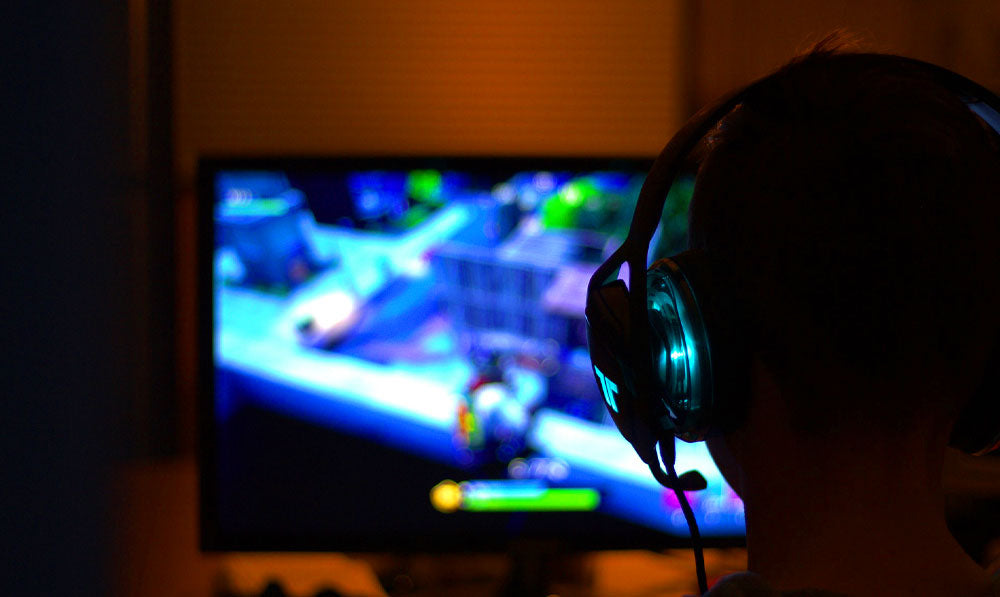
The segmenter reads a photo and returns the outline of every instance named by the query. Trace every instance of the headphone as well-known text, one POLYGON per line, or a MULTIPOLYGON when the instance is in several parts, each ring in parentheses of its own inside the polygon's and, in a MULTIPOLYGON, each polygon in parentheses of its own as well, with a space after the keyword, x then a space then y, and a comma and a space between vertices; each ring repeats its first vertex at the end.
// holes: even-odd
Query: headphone
MULTIPOLYGON (((727 293, 716 291, 722 285, 705 250, 693 249, 655 262, 647 269, 649 248, 661 216, 668 191, 701 139, 751 94, 773 80, 772 74, 717 100, 694 115, 667 144, 656 159, 642 186, 626 240, 594 273, 587 288, 586 313, 589 349, 595 377, 613 422, 660 483, 676 493, 691 532, 701 593, 708 592, 697 524, 683 492, 704 489, 707 481, 695 470, 678 476, 674 468, 674 437, 690 442, 703 440, 713 430, 724 429, 741 416, 749 386, 749 357, 727 293), (618 277, 621 271, 628 283, 618 277)), ((1000 447, 1000 332, 987 359, 984 379, 953 427, 949 445, 969 454, 981 455, 1000 447)), ((945 68, 907 57, 867 54, 905 68, 923 71, 935 82, 956 95, 1000 136, 1000 99, 985 88, 945 68)))

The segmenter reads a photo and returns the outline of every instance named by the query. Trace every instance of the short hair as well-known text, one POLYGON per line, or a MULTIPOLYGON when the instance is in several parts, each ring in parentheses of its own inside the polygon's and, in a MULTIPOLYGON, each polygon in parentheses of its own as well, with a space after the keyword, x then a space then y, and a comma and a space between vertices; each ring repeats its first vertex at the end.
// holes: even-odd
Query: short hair
POLYGON ((998 334, 1000 256, 1000 163, 995 136, 953 92, 941 86, 923 69, 890 56, 844 51, 830 38, 782 68, 723 119, 705 141, 690 211, 689 246, 707 249, 717 267, 725 269, 731 304, 737 304, 746 343, 783 385, 804 398, 792 407, 793 420, 804 429, 821 430, 834 424, 828 413, 842 410, 852 398, 847 380, 829 375, 830 370, 845 371, 875 387, 898 388, 865 408, 865 416, 902 419, 923 407, 948 408, 950 416, 956 413, 981 373, 986 347, 998 334))

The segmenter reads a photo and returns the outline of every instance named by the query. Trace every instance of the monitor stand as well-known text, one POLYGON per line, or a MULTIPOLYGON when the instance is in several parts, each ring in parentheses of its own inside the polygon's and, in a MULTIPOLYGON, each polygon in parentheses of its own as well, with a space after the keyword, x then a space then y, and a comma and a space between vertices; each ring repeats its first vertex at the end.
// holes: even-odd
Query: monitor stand
POLYGON ((588 553, 572 552, 559 544, 530 542, 511 545, 506 553, 419 554, 389 556, 360 556, 372 566, 388 595, 392 597, 445 597, 473 595, 495 597, 545 597, 555 594, 571 597, 588 597, 592 594, 593 576, 588 553))
POLYGON ((556 544, 548 543, 529 543, 512 546, 508 553, 510 567, 495 597, 545 597, 555 594, 588 595, 593 579, 586 554, 579 552, 570 552, 556 544))

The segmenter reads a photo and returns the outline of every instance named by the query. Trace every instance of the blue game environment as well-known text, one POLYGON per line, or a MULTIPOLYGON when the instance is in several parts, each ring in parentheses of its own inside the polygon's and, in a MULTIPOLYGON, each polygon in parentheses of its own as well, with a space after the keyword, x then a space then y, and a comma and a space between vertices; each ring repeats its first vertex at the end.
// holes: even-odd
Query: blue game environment
MULTIPOLYGON (((258 538, 245 546, 269 549, 312 545, 335 549, 431 542, 460 546, 481 540, 494 545, 516 537, 551 537, 612 545, 640 535, 687 537, 687 526, 674 494, 660 487, 610 420, 588 355, 584 311, 587 282, 597 267, 625 238, 646 167, 623 160, 601 168, 563 163, 553 169, 540 160, 536 168, 493 165, 431 167, 367 164, 363 167, 227 168, 212 171, 214 242, 212 249, 214 373, 214 523, 220 536, 258 538)), ((697 469, 708 479, 708 489, 689 494, 704 535, 733 537, 744 534, 743 505, 715 468, 704 444, 677 443, 677 470, 697 469)), ((692 182, 686 178, 672 188, 650 257, 683 250, 692 182)))

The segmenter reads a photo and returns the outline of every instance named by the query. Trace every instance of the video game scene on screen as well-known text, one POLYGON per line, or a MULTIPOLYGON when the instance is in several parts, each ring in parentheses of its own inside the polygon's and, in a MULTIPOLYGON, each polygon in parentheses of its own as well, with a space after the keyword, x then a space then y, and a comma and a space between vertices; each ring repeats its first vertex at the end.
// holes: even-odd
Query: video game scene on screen
MULTIPOLYGON (((242 408, 270 411, 419 458, 441 468, 436 477, 417 481, 426 506, 436 517, 465 512, 585 512, 685 536, 687 530, 674 495, 658 486, 610 420, 601 393, 596 386, 587 348, 584 312, 587 282, 599 264, 623 241, 644 176, 644 171, 520 171, 504 173, 423 169, 419 170, 293 171, 227 170, 215 174, 214 316, 215 418, 220 429, 242 408)), ((702 444, 679 444, 678 469, 700 469, 710 488, 693 496, 706 535, 743 534, 742 504, 718 473, 702 444)), ((687 208, 693 184, 687 179, 672 189, 654 247, 658 255, 684 249, 687 208)), ((238 467, 236 450, 219 445, 220 476, 238 467)), ((226 500, 225 479, 218 495, 226 500)))

